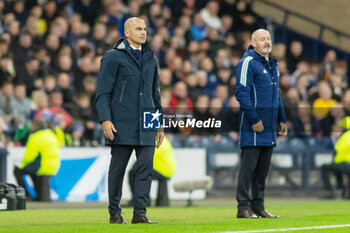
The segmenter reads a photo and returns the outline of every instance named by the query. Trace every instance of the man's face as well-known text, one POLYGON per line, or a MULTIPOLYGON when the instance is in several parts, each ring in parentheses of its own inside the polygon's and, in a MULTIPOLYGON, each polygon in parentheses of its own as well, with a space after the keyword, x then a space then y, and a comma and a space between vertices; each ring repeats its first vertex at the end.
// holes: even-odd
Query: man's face
POLYGON ((272 48, 272 44, 270 34, 266 31, 258 31, 260 32, 256 32, 256 35, 252 42, 252 44, 255 50, 260 54, 264 56, 268 55, 271 52, 272 48))
POLYGON ((137 18, 133 20, 126 26, 125 31, 125 33, 126 37, 131 39, 134 43, 139 44, 143 44, 146 42, 147 34, 147 29, 145 23, 142 19, 137 18))

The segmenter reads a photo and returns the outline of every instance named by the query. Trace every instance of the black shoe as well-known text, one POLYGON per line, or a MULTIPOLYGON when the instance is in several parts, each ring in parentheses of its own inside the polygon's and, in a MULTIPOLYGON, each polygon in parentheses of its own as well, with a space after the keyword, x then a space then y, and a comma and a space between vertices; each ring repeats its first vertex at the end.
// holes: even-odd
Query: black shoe
POLYGON ((151 221, 146 215, 147 214, 134 214, 132 221, 132 224, 140 223, 151 224, 157 224, 159 223, 155 221, 151 221))
POLYGON ((126 224, 126 223, 120 213, 115 213, 117 214, 112 214, 110 217, 110 223, 113 224, 126 224))
POLYGON ((271 214, 263 209, 261 210, 254 210, 253 208, 253 211, 256 215, 261 217, 262 218, 279 218, 279 216, 276 216, 271 214))
POLYGON ((246 209, 242 210, 238 210, 237 214, 237 218, 248 218, 253 219, 260 218, 255 214, 253 213, 251 209, 246 209))

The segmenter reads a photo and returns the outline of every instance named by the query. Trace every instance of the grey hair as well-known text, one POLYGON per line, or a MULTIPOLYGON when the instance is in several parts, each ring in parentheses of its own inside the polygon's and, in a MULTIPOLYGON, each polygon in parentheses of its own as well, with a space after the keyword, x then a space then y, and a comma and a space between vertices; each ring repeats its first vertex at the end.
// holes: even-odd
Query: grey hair
POLYGON ((265 29, 258 29, 252 33, 251 37, 251 41, 252 41, 256 38, 256 34, 259 32, 264 31, 268 33, 270 35, 269 31, 265 29))

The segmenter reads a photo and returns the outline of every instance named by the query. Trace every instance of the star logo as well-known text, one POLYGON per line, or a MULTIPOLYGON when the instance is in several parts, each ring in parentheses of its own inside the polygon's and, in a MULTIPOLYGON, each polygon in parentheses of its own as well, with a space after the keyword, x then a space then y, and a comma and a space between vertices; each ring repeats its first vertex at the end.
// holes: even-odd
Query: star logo
POLYGON ((143 124, 143 128, 146 129, 159 129, 161 126, 161 119, 162 113, 158 110, 155 112, 144 112, 143 124))
POLYGON ((155 113, 151 113, 151 114, 153 117, 151 121, 152 122, 157 119, 158 122, 159 120, 159 116, 161 116, 161 112, 160 114, 158 109, 155 113))

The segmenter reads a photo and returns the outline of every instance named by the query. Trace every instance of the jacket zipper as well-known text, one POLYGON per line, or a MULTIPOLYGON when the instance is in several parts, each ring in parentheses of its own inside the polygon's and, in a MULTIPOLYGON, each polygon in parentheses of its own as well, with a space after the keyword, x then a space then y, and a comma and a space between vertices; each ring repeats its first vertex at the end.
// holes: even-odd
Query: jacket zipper
POLYGON ((121 103, 122 102, 124 90, 126 85, 127 81, 124 81, 121 94, 120 99, 119 103, 120 102, 121 103))

